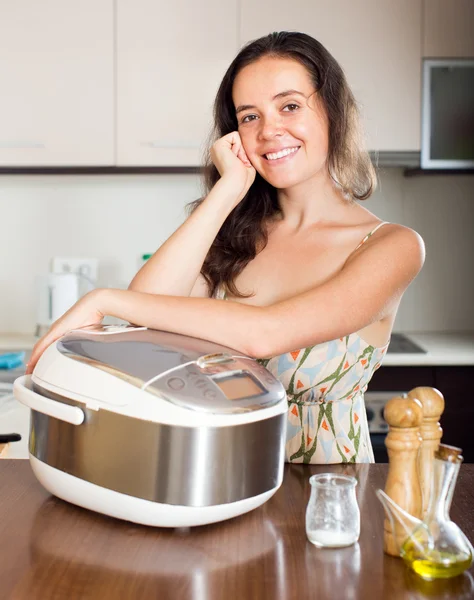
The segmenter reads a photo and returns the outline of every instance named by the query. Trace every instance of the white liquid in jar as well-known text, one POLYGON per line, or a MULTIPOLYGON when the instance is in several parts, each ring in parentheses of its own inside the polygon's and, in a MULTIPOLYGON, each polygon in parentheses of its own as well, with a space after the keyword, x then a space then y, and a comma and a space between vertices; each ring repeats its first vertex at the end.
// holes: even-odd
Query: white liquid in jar
POLYGON ((307 531, 308 540, 319 547, 341 547, 351 545, 357 541, 357 537, 354 532, 340 532, 320 529, 318 530, 307 531))

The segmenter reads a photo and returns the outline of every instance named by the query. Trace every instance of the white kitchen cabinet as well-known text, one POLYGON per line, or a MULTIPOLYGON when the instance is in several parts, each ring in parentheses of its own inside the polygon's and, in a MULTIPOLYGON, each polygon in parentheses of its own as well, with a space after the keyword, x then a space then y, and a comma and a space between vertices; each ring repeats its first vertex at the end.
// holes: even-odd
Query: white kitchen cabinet
POLYGON ((194 166, 202 163, 202 150, 212 124, 212 104, 220 82, 227 68, 237 52, 237 0, 206 0, 200 3, 193 0, 179 0, 169 3, 152 0, 117 0, 117 165, 164 166, 194 166))
POLYGON ((285 0, 241 0, 241 44, 273 31, 296 30, 310 34, 326 46, 343 68, 360 107, 369 150, 390 151, 420 151, 421 31, 421 0, 293 0, 289 2, 285 0))
POLYGON ((59 0, 15 0, 15 2, 2 1, 0 17, 0 166, 112 165, 114 160, 114 115, 113 0, 82 0, 78 2, 59 0))
POLYGON ((460 57, 474 57, 474 0, 424 0, 423 9, 423 56, 435 58, 460 57))

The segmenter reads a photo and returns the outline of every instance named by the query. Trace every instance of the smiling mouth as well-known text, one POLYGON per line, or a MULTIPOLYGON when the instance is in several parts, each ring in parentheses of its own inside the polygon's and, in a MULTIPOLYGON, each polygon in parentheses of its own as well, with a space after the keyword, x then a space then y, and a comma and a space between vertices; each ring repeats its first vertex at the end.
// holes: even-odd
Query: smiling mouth
POLYGON ((298 146, 296 147, 286 148, 278 152, 274 153, 269 153, 262 155, 266 160, 270 162, 277 162, 288 157, 292 156, 298 151, 300 147, 298 146))

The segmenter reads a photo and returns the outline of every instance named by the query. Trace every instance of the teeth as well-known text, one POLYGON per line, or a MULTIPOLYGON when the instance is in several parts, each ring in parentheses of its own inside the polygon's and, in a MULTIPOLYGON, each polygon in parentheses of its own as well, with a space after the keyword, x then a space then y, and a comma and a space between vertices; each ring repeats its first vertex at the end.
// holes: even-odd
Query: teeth
POLYGON ((295 152, 300 147, 295 147, 293 148, 288 148, 283 150, 276 153, 270 153, 265 155, 268 160, 275 160, 283 157, 295 152))

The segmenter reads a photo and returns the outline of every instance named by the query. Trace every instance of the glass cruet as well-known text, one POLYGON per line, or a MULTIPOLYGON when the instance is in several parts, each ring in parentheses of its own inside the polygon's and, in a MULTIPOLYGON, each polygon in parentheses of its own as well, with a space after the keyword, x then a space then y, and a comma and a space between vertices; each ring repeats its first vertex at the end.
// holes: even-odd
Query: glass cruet
POLYGON ((474 549, 469 541, 457 525, 450 520, 449 513, 455 485, 462 460, 461 449, 451 446, 441 444, 435 454, 433 468, 431 494, 427 513, 424 521, 414 518, 403 510, 381 490, 376 491, 385 509, 392 525, 392 531, 395 531, 396 524, 407 532, 407 536, 400 548, 400 555, 408 566, 416 573, 427 580, 452 577, 460 574, 471 566, 474 555, 474 549))

